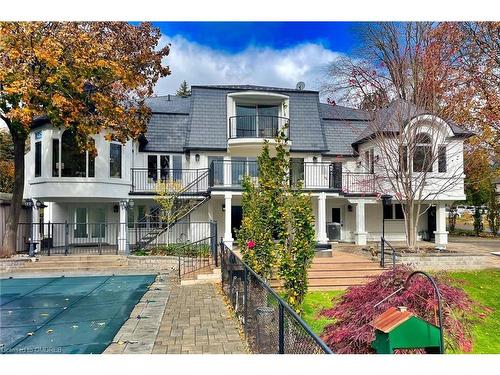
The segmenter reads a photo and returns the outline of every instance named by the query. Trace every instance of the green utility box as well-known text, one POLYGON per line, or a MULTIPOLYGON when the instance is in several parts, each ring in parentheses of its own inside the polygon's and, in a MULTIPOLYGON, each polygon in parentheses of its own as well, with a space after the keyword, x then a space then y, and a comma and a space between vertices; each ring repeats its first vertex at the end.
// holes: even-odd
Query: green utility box
POLYGON ((427 353, 440 353, 440 329, 436 326, 411 313, 404 307, 391 307, 374 320, 371 325, 375 330, 375 339, 372 343, 372 347, 376 350, 378 354, 392 354, 395 349, 425 349, 427 353))

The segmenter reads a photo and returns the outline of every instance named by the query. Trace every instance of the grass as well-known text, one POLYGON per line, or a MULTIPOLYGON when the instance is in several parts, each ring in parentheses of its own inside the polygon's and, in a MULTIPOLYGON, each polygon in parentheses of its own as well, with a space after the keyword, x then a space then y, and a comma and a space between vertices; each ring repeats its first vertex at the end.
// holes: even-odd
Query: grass
POLYGON ((341 295, 344 291, 313 291, 306 294, 302 307, 304 308, 301 316, 314 332, 319 335, 327 325, 333 322, 331 319, 320 316, 321 311, 332 306, 332 299, 341 295))
MULTIPOLYGON (((486 318, 480 319, 473 329, 473 348, 472 353, 479 354, 483 354, 500 353, 500 291, 499 287, 500 283, 500 270, 482 270, 478 271, 449 272, 450 278, 461 281, 457 286, 465 290, 471 299, 475 300, 483 306, 488 307, 493 310, 487 314, 486 318)), ((333 320, 320 316, 321 311, 325 309, 333 306, 333 298, 341 295, 344 291, 326 291, 318 292, 308 292, 304 300, 302 317, 315 333, 320 335, 326 326, 334 321, 333 320)))
POLYGON ((483 354, 500 353, 500 339, 499 335, 500 329, 500 292, 499 288, 500 282, 500 270, 483 270, 472 272, 449 272, 450 276, 454 279, 463 281, 463 284, 458 285, 467 292, 470 298, 478 302, 483 306, 491 308, 493 310, 473 328, 473 333, 474 341, 472 353, 483 354))

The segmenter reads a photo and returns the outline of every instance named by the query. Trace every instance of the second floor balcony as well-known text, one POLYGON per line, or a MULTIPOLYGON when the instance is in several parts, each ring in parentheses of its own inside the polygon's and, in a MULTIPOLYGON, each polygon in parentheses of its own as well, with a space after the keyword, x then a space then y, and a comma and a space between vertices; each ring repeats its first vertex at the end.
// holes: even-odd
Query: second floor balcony
MULTIPOLYGON (((246 175, 254 182, 258 182, 259 170, 256 160, 214 160, 208 169, 174 169, 162 170, 141 168, 132 170, 132 185, 131 194, 155 194, 155 188, 158 183, 175 181, 183 190, 183 194, 198 195, 205 194, 212 190, 224 191, 226 190, 239 191, 243 189, 242 183, 246 175)), ((306 191, 328 191, 346 194, 374 194, 376 190, 375 174, 343 171, 341 163, 318 163, 296 162, 291 161, 290 166, 289 181, 292 186, 299 186, 306 191)))
MULTIPOLYGON (((327 191, 340 192, 346 194, 374 194, 376 190, 375 175, 370 173, 361 173, 357 172, 343 171, 341 163, 316 162, 318 163, 298 162, 291 161, 290 166, 289 181, 292 186, 301 186, 302 190, 313 191, 327 191)), ((212 161, 209 174, 209 184, 212 190, 241 190, 243 181, 245 176, 249 176, 254 182, 258 182, 259 171, 257 161, 223 160, 212 161)))
POLYGON ((233 116, 229 118, 229 130, 228 139, 238 139, 247 138, 254 139, 258 138, 265 139, 273 139, 278 136, 279 132, 284 129, 286 138, 289 138, 289 126, 285 129, 285 125, 289 125, 289 119, 285 117, 266 115, 240 115, 238 116, 233 116))

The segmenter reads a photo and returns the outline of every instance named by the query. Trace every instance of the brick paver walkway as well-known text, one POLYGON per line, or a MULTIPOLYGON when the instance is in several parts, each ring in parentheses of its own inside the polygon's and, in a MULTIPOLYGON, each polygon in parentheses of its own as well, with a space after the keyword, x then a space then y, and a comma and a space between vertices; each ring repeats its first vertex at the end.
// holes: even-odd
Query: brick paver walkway
POLYGON ((227 354, 246 353, 244 344, 240 336, 237 323, 230 315, 221 295, 219 295, 214 284, 177 286, 171 289, 169 298, 152 353, 201 354, 227 354))

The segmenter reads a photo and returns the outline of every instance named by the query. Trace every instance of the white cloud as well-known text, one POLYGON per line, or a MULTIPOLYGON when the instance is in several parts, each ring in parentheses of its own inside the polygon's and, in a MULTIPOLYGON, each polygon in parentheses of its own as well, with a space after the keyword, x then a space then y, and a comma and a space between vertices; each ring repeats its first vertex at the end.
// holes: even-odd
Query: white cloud
POLYGON ((183 80, 193 85, 210 84, 251 84, 294 88, 298 81, 305 81, 306 89, 319 90, 325 75, 325 69, 329 63, 339 57, 340 53, 327 49, 322 44, 308 43, 300 44, 289 48, 277 50, 267 47, 249 47, 242 51, 234 54, 217 50, 188 40, 181 36, 168 37, 164 35, 160 44, 171 43, 171 52, 164 62, 171 67, 172 75, 161 79, 157 84, 155 91, 157 95, 174 94, 183 80))

